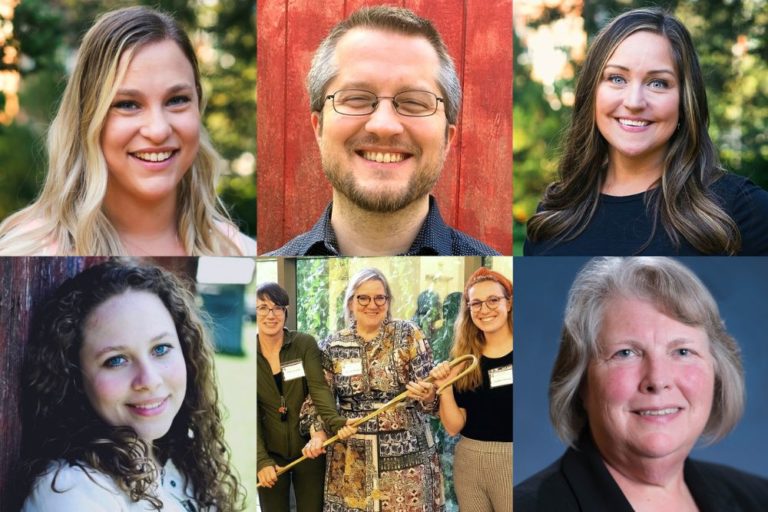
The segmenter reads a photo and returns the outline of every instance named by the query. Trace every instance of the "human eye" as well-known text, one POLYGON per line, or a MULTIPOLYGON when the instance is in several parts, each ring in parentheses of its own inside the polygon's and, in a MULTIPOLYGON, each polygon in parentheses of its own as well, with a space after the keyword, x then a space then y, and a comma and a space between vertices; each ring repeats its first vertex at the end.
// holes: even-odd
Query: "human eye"
POLYGON ((432 110, 434 101, 428 93, 417 92, 408 92, 397 94, 394 100, 402 111, 403 110, 409 113, 421 113, 427 111, 432 110))
POLYGON ((113 103, 112 107, 119 110, 135 110, 139 108, 139 103, 133 100, 121 99, 123 100, 118 100, 113 103))
POLYGON ((681 347, 674 350, 674 354, 678 356, 685 357, 689 357, 693 355, 695 355, 695 351, 689 348, 685 347, 681 347))
POLYGON ((124 366, 128 362, 127 358, 123 355, 117 355, 107 358, 101 365, 106 368, 114 368, 124 366))
POLYGON ((337 93, 337 100, 343 104, 352 107, 367 107, 374 102, 374 96, 370 93, 363 91, 356 91, 352 90, 339 93, 337 93))
POLYGON ((649 81, 649 85, 651 88, 660 89, 665 89, 669 88, 669 83, 668 81, 663 79, 657 78, 658 79, 653 79, 649 81))
POLYGON ((611 359, 620 360, 625 360, 637 355, 636 351, 630 348, 623 348, 618 350, 617 350, 611 355, 611 359))
POLYGON ((175 95, 168 100, 168 105, 173 106, 179 106, 189 104, 191 101, 191 97, 187 95, 175 95))
POLYGON ((156 345, 152 349, 152 355, 161 357, 165 355, 172 350, 173 346, 169 343, 164 343, 156 345))
POLYGON ((500 302, 501 298, 497 296, 490 296, 486 301, 489 305, 494 306, 498 304, 500 302))
POLYGON ((624 77, 618 74, 609 74, 607 77, 607 81, 612 84, 615 85, 623 85, 627 82, 626 81, 624 77))
POLYGON ((468 306, 473 310, 479 310, 482 305, 482 302, 480 301, 475 300, 468 303, 468 306))

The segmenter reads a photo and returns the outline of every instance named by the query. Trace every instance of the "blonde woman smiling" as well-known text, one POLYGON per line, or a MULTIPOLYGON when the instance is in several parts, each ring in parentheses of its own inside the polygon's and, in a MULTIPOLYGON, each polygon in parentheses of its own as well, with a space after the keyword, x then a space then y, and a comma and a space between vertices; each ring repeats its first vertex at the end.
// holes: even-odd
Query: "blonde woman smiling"
POLYGON ((214 190, 221 162, 201 124, 201 112, 204 104, 197 60, 187 35, 170 16, 147 7, 131 7, 106 13, 99 18, 83 39, 75 66, 48 134, 49 167, 41 195, 29 206, 0 223, 0 255, 189 255, 212 254, 232 255, 255 254, 255 243, 244 235, 231 223, 214 190))

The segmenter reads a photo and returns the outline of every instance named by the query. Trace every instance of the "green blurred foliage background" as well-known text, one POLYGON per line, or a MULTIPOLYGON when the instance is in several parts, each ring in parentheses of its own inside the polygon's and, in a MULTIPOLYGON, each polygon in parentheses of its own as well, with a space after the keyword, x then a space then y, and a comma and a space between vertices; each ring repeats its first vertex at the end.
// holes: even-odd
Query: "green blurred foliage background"
MULTIPOLYGON (((243 0, 149 0, 130 2, 111 0, 23 0, 15 9, 13 20, 13 36, 3 44, 20 50, 20 58, 12 65, 0 63, 0 67, 17 69, 22 73, 19 94, 20 112, 10 124, 0 124, 0 220, 34 200, 44 180, 47 162, 45 143, 46 129, 55 112, 81 38, 99 14, 122 6, 144 4, 159 8, 171 13, 187 31, 196 47, 207 101, 204 122, 216 148, 225 160, 226 165, 218 190, 233 219, 244 232, 255 238, 256 74, 255 2, 243 0)), ((0 110, 6 100, 0 91, 0 110)))
POLYGON ((764 188, 768 188, 768 0, 698 0, 668 1, 620 0, 546 2, 535 0, 516 0, 514 7, 516 22, 514 36, 514 125, 513 140, 514 162, 514 224, 515 255, 522 254, 522 244, 525 238, 525 222, 533 214, 546 185, 556 179, 560 139, 569 122, 571 110, 568 104, 584 54, 567 47, 559 48, 567 62, 559 76, 548 84, 534 78, 534 66, 531 49, 525 45, 519 29, 520 15, 525 17, 524 26, 533 29, 544 25, 557 26, 557 21, 575 17, 583 26, 588 43, 611 18, 631 8, 654 6, 667 8, 683 22, 691 33, 704 73, 710 111, 710 132, 725 167, 732 172, 747 176, 764 188))

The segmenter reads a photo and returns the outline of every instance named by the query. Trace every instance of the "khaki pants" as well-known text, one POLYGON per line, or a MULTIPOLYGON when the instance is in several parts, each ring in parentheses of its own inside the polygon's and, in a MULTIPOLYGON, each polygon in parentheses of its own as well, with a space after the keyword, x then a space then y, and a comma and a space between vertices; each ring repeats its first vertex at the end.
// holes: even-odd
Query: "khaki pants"
POLYGON ((455 448, 454 461, 454 484, 461 512, 512 512, 512 484, 513 442, 495 442, 479 441, 468 438, 462 437, 455 448))

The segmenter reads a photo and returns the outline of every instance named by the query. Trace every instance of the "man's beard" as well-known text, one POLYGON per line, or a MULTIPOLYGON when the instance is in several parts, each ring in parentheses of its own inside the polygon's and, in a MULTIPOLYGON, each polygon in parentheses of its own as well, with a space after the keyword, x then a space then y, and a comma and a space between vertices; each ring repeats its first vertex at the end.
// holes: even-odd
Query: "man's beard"
MULTIPOLYGON (((323 155, 322 162, 323 170, 334 189, 343 195, 354 204, 365 211, 377 213, 391 213, 401 210, 429 193, 439 177, 444 162, 442 158, 416 169, 409 179, 405 187, 396 189, 387 185, 382 185, 380 189, 373 191, 362 189, 356 181, 354 171, 342 171, 341 166, 336 159, 327 159, 323 155)), ((384 174, 388 171, 378 171, 384 174)), ((410 157, 415 158, 416 154, 410 157)))

